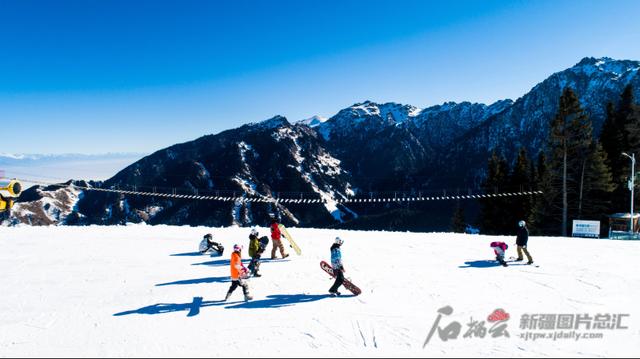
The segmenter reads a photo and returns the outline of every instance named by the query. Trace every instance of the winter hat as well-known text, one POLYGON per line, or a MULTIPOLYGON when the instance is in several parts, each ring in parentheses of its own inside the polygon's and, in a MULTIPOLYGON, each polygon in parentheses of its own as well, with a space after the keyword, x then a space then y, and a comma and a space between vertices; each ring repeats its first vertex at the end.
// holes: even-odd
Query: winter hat
POLYGON ((251 235, 257 237, 259 234, 256 228, 252 228, 250 234, 251 235))
POLYGON ((336 237, 334 243, 340 245, 341 245, 345 242, 339 237, 336 237))
POLYGON ((522 221, 518 221, 520 222, 518 223, 520 227, 524 227, 526 224, 524 220, 520 220, 522 221))
POLYGON ((243 247, 242 246, 242 245, 235 244, 233 248, 233 251, 236 252, 241 252, 243 247))
POLYGON ((212 234, 210 233, 206 233, 208 234, 204 235, 204 239, 209 240, 207 241, 212 241, 212 234))

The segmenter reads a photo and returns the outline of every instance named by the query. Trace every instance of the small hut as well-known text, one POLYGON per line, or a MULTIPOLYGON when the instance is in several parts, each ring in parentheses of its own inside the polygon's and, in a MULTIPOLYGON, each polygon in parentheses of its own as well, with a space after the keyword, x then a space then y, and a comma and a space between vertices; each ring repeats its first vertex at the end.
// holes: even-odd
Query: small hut
POLYGON ((617 213, 609 216, 609 238, 614 239, 638 239, 640 230, 639 222, 640 218, 640 213, 634 213, 633 218, 633 230, 630 234, 630 213, 617 213))

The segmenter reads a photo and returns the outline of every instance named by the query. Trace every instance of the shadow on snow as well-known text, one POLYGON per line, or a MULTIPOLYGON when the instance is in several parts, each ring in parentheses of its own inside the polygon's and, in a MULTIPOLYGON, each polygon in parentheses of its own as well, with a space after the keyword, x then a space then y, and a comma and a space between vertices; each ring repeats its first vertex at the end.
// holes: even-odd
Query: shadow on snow
POLYGON ((480 260, 476 261, 466 261, 464 266, 459 266, 459 268, 484 268, 497 267, 501 266, 497 261, 493 260, 480 260))
POLYGON ((206 255, 200 252, 188 252, 186 253, 178 253, 172 254, 169 256, 202 256, 206 255))
POLYGON ((210 277, 193 279, 185 280, 170 282, 166 283, 156 284, 156 286, 181 285, 199 284, 206 283, 225 283, 230 282, 230 276, 224 276, 222 277, 210 277))
POLYGON ((142 314, 151 315, 169 313, 175 312, 188 311, 187 317, 197 316, 200 312, 200 308, 212 306, 218 306, 228 304, 227 302, 221 300, 219 301, 203 301, 203 297, 194 297, 191 303, 174 304, 168 303, 161 303, 137 309, 137 310, 126 311, 114 314, 114 316, 121 316, 135 314, 142 314))
MULTIPOLYGON (((200 314, 200 308, 229 305, 224 309, 248 309, 271 308, 278 308, 321 300, 331 296, 327 294, 318 295, 300 294, 294 294, 292 295, 270 295, 265 299, 246 302, 231 302, 222 300, 214 301, 204 301, 202 297, 194 297, 190 303, 160 303, 133 310, 112 314, 115 316, 122 316, 134 314, 139 314, 152 315, 169 313, 187 311, 187 317, 192 317, 200 314)), ((342 295, 347 298, 354 296, 352 295, 342 295)))
MULTIPOLYGON (((216 260, 198 263, 193 263, 192 265, 196 265, 217 266, 229 266, 230 264, 230 259, 220 259, 216 260)), ((250 263, 251 259, 242 259, 243 264, 244 263, 250 263)))
POLYGON ((289 306, 297 304, 312 302, 324 299, 331 296, 328 294, 315 295, 305 294, 293 294, 289 295, 273 295, 267 296, 267 299, 257 300, 245 302, 235 305, 226 307, 226 309, 247 309, 270 308, 277 308, 289 306))

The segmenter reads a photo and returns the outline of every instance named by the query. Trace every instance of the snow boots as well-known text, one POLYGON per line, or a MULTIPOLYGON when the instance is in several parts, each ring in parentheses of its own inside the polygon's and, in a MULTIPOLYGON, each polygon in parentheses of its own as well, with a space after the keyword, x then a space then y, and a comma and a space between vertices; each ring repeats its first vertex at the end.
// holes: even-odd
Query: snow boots
POLYGON ((245 281, 241 280, 233 280, 230 288, 225 298, 225 302, 229 299, 231 295, 238 286, 242 287, 243 292, 245 300, 246 302, 254 298, 249 294, 249 289, 248 285, 245 281))
POLYGON ((523 261, 523 251, 526 256, 527 256, 528 262, 528 264, 534 263, 532 257, 529 252, 526 246, 517 246, 517 253, 518 255, 517 260, 521 261, 522 259, 523 261))

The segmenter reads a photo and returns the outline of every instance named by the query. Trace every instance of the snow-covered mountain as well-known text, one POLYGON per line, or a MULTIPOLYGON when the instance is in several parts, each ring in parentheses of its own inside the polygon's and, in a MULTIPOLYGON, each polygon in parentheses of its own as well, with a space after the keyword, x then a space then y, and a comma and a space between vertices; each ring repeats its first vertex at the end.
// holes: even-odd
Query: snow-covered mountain
MULTIPOLYGON (((570 68, 553 74, 517 100, 501 100, 489 105, 468 102, 443 104, 422 109, 411 105, 365 101, 341 110, 329 119, 315 117, 292 124, 280 116, 164 149, 144 158, 123 170, 102 185, 108 188, 142 189, 165 192, 177 189, 185 194, 219 193, 264 198, 296 196, 323 198, 327 205, 279 204, 277 208, 267 203, 224 203, 146 198, 87 192, 63 222, 69 224, 144 222, 176 224, 247 225, 263 222, 269 212, 277 212, 286 222, 303 226, 339 225, 360 215, 376 215, 396 209, 393 205, 339 206, 335 200, 353 194, 389 191, 429 191, 445 189, 476 188, 483 178, 487 159, 494 148, 512 159, 520 146, 527 147, 531 158, 544 148, 550 121, 556 113, 561 92, 567 86, 572 87, 593 119, 595 131, 599 131, 604 120, 606 104, 610 101, 616 103, 625 86, 631 83, 638 98, 640 94, 640 61, 586 58, 570 68)), ((432 207, 418 203, 412 208, 421 212, 416 217, 450 216, 447 203, 432 207)), ((406 229, 405 224, 397 224, 396 229, 406 229)))
POLYGON ((533 157, 544 147, 548 133, 550 121, 557 112, 559 99, 564 88, 569 87, 575 91, 584 107, 591 117, 595 134, 599 134, 605 119, 606 106, 609 101, 617 104, 625 86, 632 85, 637 99, 640 94, 640 62, 624 60, 585 58, 573 67, 554 74, 539 84, 504 110, 490 117, 484 122, 454 141, 447 152, 443 157, 456 164, 457 168, 452 168, 452 173, 459 173, 463 169, 467 169, 467 183, 477 183, 481 178, 488 154, 494 149, 498 149, 512 160, 519 147, 525 146, 533 157))
POLYGON ((352 193, 349 174, 341 168, 341 162, 330 154, 321 144, 315 131, 304 125, 292 125, 283 117, 277 116, 266 121, 247 125, 215 135, 205 136, 194 141, 172 146, 148 156, 126 168, 104 183, 102 187, 144 191, 170 192, 172 188, 180 188, 179 194, 194 194, 265 199, 284 198, 298 198, 302 192, 307 199, 310 193, 325 202, 325 206, 311 206, 266 202, 250 202, 240 199, 234 202, 196 201, 152 198, 89 192, 78 202, 76 211, 80 216, 70 216, 65 223, 70 224, 119 224, 127 222, 139 222, 180 224, 237 225, 241 226, 264 222, 270 213, 277 213, 285 223, 292 224, 322 223, 327 226, 335 221, 341 222, 354 216, 348 209, 337 204, 336 200, 344 198, 352 193))
POLYGON ((301 124, 306 125, 310 127, 316 127, 320 125, 328 120, 329 119, 318 115, 315 115, 311 117, 310 118, 298 121, 296 124, 301 124))
MULTIPOLYGON (((550 122, 557 111, 559 98, 564 87, 570 87, 578 94, 583 106, 591 115, 596 133, 600 131, 605 118, 606 103, 610 102, 617 103, 625 85, 632 84, 637 99, 640 94, 640 62, 607 58, 585 58, 573 67, 552 75, 516 101, 502 100, 490 105, 450 102, 420 110, 414 106, 391 103, 377 104, 369 101, 357 104, 343 110, 316 128, 326 141, 325 146, 345 163, 347 170, 353 171, 355 177, 365 178, 384 177, 383 181, 370 181, 365 184, 354 182, 357 187, 371 186, 375 188, 384 183, 393 183, 393 178, 422 178, 422 185, 437 186, 452 188, 477 186, 483 177, 487 158, 494 148, 502 152, 512 160, 519 147, 525 146, 533 157, 544 147, 550 122), (368 159, 373 159, 375 165, 367 171, 368 159), (385 174, 388 164, 396 169, 385 174)), ((411 183, 412 188, 420 188, 420 183, 411 183)), ((394 183, 399 189, 400 183, 394 183)))
POLYGON ((35 185, 23 192, 11 211, 11 218, 6 221, 10 224, 14 224, 23 223, 31 225, 53 225, 61 223, 65 223, 70 215, 76 216, 80 215, 74 211, 78 202, 84 195, 84 191, 75 186, 88 187, 92 187, 96 183, 89 183, 82 181, 70 181, 64 184, 47 186, 35 185))

